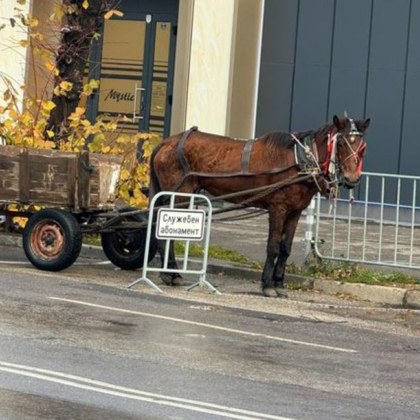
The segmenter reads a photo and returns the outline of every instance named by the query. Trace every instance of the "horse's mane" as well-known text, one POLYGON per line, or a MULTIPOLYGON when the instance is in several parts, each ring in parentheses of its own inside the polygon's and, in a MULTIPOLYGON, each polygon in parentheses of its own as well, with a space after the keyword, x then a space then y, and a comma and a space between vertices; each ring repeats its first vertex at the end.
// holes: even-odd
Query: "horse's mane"
MULTIPOLYGON (((274 132, 267 134, 261 138, 261 141, 265 143, 267 147, 282 148, 291 149, 296 143, 292 135, 292 134, 284 132, 274 132)), ((316 130, 310 130, 299 132, 294 132, 293 135, 295 137, 299 140, 301 140, 309 136, 315 138, 319 136, 326 137, 326 134, 331 130, 332 126, 331 124, 325 124, 316 130)))
POLYGON ((280 132, 274 132, 266 135, 261 139, 262 143, 263 141, 267 147, 272 148, 278 148, 276 147, 284 148, 288 148, 286 149, 292 148, 294 143, 293 138, 292 138, 290 133, 280 132))

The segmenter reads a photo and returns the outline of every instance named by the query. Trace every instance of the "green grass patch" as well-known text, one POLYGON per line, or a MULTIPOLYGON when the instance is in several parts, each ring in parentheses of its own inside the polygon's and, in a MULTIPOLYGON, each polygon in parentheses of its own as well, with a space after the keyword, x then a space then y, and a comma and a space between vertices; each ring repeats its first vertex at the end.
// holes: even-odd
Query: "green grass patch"
MULTIPOLYGON (((241 265, 251 268, 258 269, 262 268, 261 264, 255 262, 240 254, 235 251, 226 249, 222 247, 218 246, 211 245, 209 248, 208 257, 241 265)), ((203 257, 204 253, 204 247, 198 244, 190 243, 189 252, 189 256, 197 258, 203 257)), ((182 256, 185 251, 185 242, 175 242, 175 251, 176 255, 182 256)))
POLYGON ((101 246, 101 239, 99 234, 86 234, 86 232, 83 236, 83 243, 88 245, 101 246))
POLYGON ((337 281, 343 281, 353 283, 361 283, 373 285, 384 285, 388 286, 395 285, 413 285, 418 284, 418 280, 414 277, 403 272, 393 271, 392 272, 376 270, 364 267, 354 263, 326 261, 312 261, 302 268, 292 265, 288 266, 287 272, 315 278, 326 279, 337 281))

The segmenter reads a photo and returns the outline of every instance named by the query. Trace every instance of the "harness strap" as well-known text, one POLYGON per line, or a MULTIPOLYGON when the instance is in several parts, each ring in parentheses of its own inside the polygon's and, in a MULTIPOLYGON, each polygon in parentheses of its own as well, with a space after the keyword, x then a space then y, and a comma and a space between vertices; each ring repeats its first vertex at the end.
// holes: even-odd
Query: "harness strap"
POLYGON ((246 141, 243 151, 242 156, 241 170, 242 169, 243 174, 247 174, 249 173, 249 169, 250 157, 252 149, 254 143, 254 139, 250 139, 246 141))
POLYGON ((180 164, 183 170, 184 174, 186 174, 190 172, 190 166, 185 156, 184 150, 184 146, 187 139, 191 133, 198 130, 198 127, 194 126, 188 130, 183 133, 179 142, 178 141, 176 152, 178 161, 180 164))

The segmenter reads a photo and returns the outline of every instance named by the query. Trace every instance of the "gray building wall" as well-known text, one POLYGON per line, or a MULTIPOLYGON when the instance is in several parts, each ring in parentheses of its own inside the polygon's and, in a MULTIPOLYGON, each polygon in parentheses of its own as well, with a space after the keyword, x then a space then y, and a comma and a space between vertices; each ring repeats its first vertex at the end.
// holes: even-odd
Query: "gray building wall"
POLYGON ((420 108, 418 103, 420 99, 420 0, 266 0, 256 130, 258 135, 271 131, 287 131, 313 129, 332 119, 333 114, 342 114, 345 110, 354 118, 371 118, 372 122, 367 135, 368 147, 364 167, 364 171, 410 175, 420 175, 420 141, 419 136, 420 108))

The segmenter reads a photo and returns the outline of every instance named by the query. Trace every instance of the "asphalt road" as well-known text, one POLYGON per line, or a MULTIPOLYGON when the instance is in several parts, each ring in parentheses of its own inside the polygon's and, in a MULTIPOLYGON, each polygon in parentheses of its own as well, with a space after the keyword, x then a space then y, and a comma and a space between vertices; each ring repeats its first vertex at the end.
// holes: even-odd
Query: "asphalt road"
MULTIPOLYGON (((85 260, 60 273, 44 273, 26 264, 19 249, 1 248, 2 260, 22 261, 16 264, 0 263, 0 419, 204 419, 227 418, 250 419, 356 419, 418 419, 420 412, 420 334, 418 329, 407 327, 394 319, 400 312, 354 302, 322 297, 306 292, 293 292, 289 300, 263 298, 255 294, 243 294, 238 289, 241 279, 234 280, 233 292, 217 296, 198 289, 191 292, 166 290, 164 295, 156 294, 143 286, 128 291, 125 286, 139 274, 116 271, 108 264, 94 264, 85 260), (369 312, 383 313, 384 321, 369 316, 369 312)), ((226 286, 230 280, 211 277, 210 281, 226 286)))

